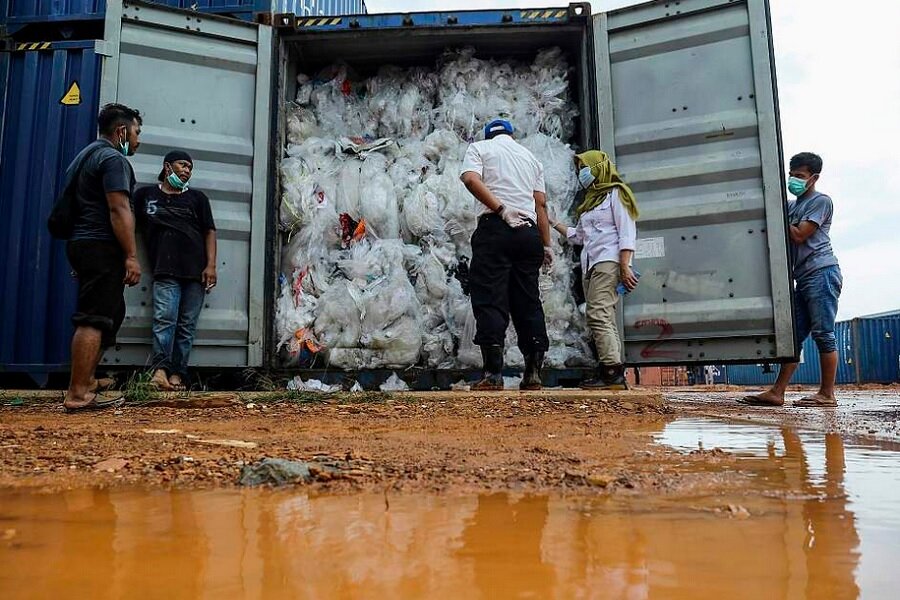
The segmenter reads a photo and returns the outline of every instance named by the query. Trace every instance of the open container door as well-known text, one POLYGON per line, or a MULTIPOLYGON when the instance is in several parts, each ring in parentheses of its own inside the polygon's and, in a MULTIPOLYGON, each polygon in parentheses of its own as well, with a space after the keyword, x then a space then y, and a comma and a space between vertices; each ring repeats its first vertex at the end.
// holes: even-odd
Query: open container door
MULTIPOLYGON (((209 196, 218 234, 218 285, 207 297, 200 319, 190 364, 194 366, 261 366, 264 352, 265 241, 271 107, 272 28, 229 19, 131 1, 109 0, 105 29, 106 41, 97 48, 103 55, 100 103, 119 102, 140 110, 144 119, 140 150, 131 159, 139 185, 156 185, 163 157, 170 149, 185 149, 196 160, 191 185, 209 196)), ((145 365, 150 355, 152 308, 152 277, 146 257, 141 253, 142 283, 126 292, 127 316, 119 336, 119 347, 106 353, 104 363, 114 365, 145 365)))
POLYGON ((628 364, 758 362, 795 358, 780 136, 768 10, 765 0, 683 0, 650 3, 594 16, 594 44, 599 96, 598 113, 601 147, 613 157, 624 179, 632 185, 641 207, 635 265, 642 274, 640 287, 624 299, 624 347, 628 364))

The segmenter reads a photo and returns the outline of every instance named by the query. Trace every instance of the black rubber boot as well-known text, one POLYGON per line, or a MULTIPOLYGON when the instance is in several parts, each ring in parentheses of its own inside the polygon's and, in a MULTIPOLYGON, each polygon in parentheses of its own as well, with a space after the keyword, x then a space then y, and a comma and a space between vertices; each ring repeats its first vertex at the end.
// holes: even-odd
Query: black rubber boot
POLYGON ((594 390, 627 390, 628 386, 625 376, 625 366, 621 364, 616 365, 599 365, 596 370, 594 378, 588 380, 582 383, 580 387, 583 389, 594 390))
POLYGON ((483 361, 482 379, 472 385, 472 390, 477 391, 503 391, 503 386, 502 370, 503 366, 503 346, 481 346, 483 361))
POLYGON ((542 384, 541 371, 544 359, 544 352, 534 352, 525 355, 525 369, 523 375, 523 379, 519 386, 521 390, 542 390, 542 384))

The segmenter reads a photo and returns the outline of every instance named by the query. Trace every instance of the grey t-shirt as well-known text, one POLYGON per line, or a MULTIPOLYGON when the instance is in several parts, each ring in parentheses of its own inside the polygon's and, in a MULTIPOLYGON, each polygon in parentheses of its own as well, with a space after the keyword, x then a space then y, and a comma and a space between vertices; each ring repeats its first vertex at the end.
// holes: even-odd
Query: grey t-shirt
POLYGON ((127 158, 110 143, 104 140, 97 140, 80 152, 67 169, 66 181, 70 180, 81 161, 85 160, 76 185, 75 192, 78 203, 78 210, 73 229, 71 240, 94 240, 115 241, 106 194, 112 192, 125 192, 131 199, 135 183, 135 179, 132 167, 127 158))
POLYGON ((839 264, 833 252, 829 234, 832 221, 833 205, 831 198, 823 193, 813 192, 796 200, 788 201, 788 213, 790 225, 797 226, 806 220, 815 223, 818 227, 804 243, 800 244, 790 243, 794 278, 798 280, 819 269, 839 264))

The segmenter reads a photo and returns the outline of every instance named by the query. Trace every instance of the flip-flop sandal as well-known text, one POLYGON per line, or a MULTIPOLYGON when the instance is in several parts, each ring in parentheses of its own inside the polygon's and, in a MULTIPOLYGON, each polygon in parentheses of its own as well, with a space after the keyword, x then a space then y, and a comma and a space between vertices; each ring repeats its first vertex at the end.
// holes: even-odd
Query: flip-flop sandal
POLYGON ((70 413, 96 411, 121 407, 125 401, 123 395, 118 395, 104 396, 100 393, 96 393, 93 401, 86 405, 75 408, 64 407, 65 412, 70 413))
POLYGON ((95 393, 109 390, 111 388, 115 385, 116 381, 112 378, 101 378, 97 379, 95 385, 88 391, 95 393))
POLYGON ((836 408, 838 403, 816 395, 813 396, 805 397, 799 400, 793 402, 792 406, 802 408, 836 408))
POLYGON ((161 382, 150 380, 148 384, 154 390, 158 392, 171 392, 176 390, 167 382, 164 386, 161 382))
POLYGON ((748 406, 761 407, 772 407, 776 408, 781 407, 784 405, 774 404, 768 401, 764 400, 757 396, 749 395, 737 400, 737 403, 748 406))

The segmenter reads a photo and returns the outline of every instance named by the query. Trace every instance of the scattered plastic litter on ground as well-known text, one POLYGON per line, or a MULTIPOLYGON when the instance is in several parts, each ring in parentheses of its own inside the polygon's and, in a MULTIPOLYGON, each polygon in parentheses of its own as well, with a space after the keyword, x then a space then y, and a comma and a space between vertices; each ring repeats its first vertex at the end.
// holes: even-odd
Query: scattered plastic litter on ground
POLYGON ((406 382, 399 377, 396 373, 392 373, 390 377, 385 382, 379 386, 380 391, 385 392, 393 392, 408 391, 411 389, 406 382))
POLYGON ((315 379, 310 379, 304 383, 300 376, 295 376, 293 379, 288 381, 287 388, 290 391, 321 392, 326 393, 332 393, 341 391, 341 385, 331 385, 325 384, 319 380, 315 379))

